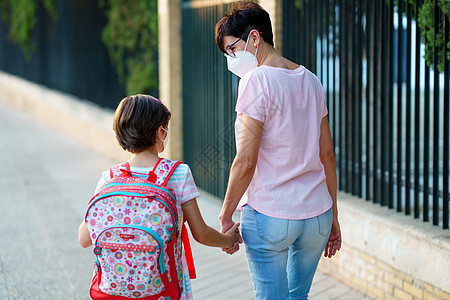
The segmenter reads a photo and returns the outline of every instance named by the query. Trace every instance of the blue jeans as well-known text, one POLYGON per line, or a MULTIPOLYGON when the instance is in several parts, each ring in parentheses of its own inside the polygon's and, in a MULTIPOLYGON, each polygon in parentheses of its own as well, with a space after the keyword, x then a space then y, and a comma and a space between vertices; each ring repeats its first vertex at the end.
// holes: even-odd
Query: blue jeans
POLYGON ((273 218, 260 213, 248 205, 242 207, 241 222, 243 239, 245 243, 247 260, 255 294, 257 300, 279 300, 307 299, 315 272, 319 261, 329 237, 332 221, 332 213, 331 209, 319 216, 302 220, 292 220, 273 218))

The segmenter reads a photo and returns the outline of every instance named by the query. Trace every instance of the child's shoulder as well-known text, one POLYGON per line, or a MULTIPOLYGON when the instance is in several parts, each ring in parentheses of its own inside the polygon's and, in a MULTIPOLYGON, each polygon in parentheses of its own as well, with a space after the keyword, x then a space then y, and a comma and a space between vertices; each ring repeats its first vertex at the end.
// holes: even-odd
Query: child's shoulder
MULTIPOLYGON (((192 175, 189 165, 184 163, 180 161, 180 163, 173 172, 172 176, 170 177, 176 176, 174 177, 178 178, 180 177, 185 178, 192 175)), ((109 169, 102 172, 102 179, 106 181, 112 178, 112 172, 114 172, 114 169, 118 169, 122 167, 126 167, 127 162, 122 162, 124 163, 117 164, 110 167, 109 169)), ((145 168, 143 167, 128 167, 133 171, 150 171, 154 168, 152 167, 145 168)), ((174 160, 166 159, 165 160, 171 163, 175 163, 178 161, 174 160)))
POLYGON ((192 176, 191 171, 188 165, 184 163, 181 162, 174 171, 172 175, 171 176, 170 180, 175 181, 187 180, 186 179, 186 178, 192 176))

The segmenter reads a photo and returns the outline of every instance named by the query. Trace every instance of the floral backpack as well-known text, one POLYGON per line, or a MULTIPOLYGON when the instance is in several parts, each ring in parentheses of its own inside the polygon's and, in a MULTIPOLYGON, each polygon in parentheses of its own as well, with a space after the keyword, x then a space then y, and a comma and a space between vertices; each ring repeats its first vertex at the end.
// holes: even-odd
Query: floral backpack
POLYGON ((183 276, 181 265, 181 233, 183 221, 179 222, 174 191, 166 187, 169 178, 181 162, 165 159, 160 159, 148 176, 147 180, 132 176, 128 162, 110 168, 110 180, 106 182, 96 195, 90 200, 85 219, 93 244, 96 264, 90 292, 92 299, 124 299, 135 298, 151 300, 167 300, 180 299, 183 276))

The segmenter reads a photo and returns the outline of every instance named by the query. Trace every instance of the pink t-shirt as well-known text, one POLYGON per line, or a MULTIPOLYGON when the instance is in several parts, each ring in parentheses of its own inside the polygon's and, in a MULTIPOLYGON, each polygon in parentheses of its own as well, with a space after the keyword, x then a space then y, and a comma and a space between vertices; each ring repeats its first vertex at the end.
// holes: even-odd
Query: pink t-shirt
POLYGON ((324 168, 319 159, 319 147, 320 127, 322 119, 327 113, 323 88, 318 78, 311 72, 302 66, 294 70, 272 67, 263 65, 246 74, 240 81, 236 110, 237 114, 236 123, 236 143, 239 148, 239 137, 241 125, 241 113, 264 123, 256 170, 248 189, 240 201, 238 209, 247 203, 258 211, 272 217, 287 219, 304 219, 318 216, 332 207, 332 200, 327 188, 324 168))

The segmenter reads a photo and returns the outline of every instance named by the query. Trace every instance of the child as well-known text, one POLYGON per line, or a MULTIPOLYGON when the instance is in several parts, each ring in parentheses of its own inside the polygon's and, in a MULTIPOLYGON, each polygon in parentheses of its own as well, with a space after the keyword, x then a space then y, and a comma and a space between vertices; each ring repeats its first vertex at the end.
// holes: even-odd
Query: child
MULTIPOLYGON (((157 155, 165 149, 168 139, 168 123, 171 115, 167 108, 157 99, 147 95, 135 95, 124 98, 120 103, 114 115, 113 126, 118 141, 122 148, 133 154, 127 165, 128 170, 132 176, 148 180, 152 170, 154 171, 161 160, 157 155)), ((195 240, 204 245, 227 248, 241 241, 237 223, 230 230, 223 234, 208 226, 204 221, 199 210, 196 200, 199 194, 188 165, 184 164, 178 164, 166 183, 166 187, 172 189, 175 194, 179 225, 185 217, 188 223, 192 234, 195 240)), ((181 299, 192 299, 189 274, 187 270, 185 258, 183 256, 182 261, 183 276, 178 276, 183 285, 181 299)), ((83 220, 79 226, 78 235, 78 240, 81 246, 85 248, 93 245, 87 223, 83 220)), ((95 194, 113 177, 113 169, 104 172, 98 183, 95 194)), ((153 181, 161 184, 158 172, 153 181)), ((182 244, 177 244, 179 248, 182 244)), ((131 277, 127 278, 129 282, 131 277)))

